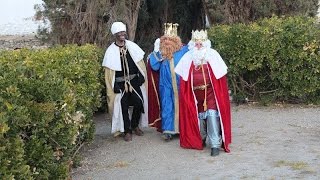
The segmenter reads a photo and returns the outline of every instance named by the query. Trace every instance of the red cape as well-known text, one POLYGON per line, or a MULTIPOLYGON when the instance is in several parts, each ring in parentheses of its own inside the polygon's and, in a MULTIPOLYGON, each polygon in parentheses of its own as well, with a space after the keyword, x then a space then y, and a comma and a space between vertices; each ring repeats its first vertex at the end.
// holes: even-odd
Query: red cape
MULTIPOLYGON (((189 77, 188 81, 184 81, 181 77, 180 80, 180 103, 179 101, 180 110, 179 114, 180 118, 180 146, 184 148, 198 149, 201 150, 203 149, 202 144, 202 139, 200 134, 199 125, 198 115, 194 96, 191 85, 192 85, 190 79, 192 70, 189 70, 189 77)), ((213 84, 216 98, 217 106, 219 110, 220 114, 221 122, 223 146, 225 152, 230 152, 229 147, 228 147, 231 142, 231 118, 230 103, 226 75, 219 79, 216 79, 209 64, 209 70, 211 79, 211 83, 213 84)), ((192 63, 190 69, 192 69, 194 65, 192 63)))
POLYGON ((147 67, 148 87, 148 117, 149 125, 150 127, 154 127, 158 130, 156 131, 162 132, 161 118, 160 113, 159 91, 159 73, 153 70, 152 69, 150 65, 149 59, 148 58, 147 67))

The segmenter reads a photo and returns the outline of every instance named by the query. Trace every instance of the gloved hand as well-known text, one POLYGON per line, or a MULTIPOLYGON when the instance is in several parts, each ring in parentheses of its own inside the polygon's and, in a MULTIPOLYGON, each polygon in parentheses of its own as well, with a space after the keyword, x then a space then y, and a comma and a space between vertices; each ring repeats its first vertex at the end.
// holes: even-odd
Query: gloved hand
POLYGON ((157 38, 155 42, 154 43, 154 52, 157 52, 155 53, 159 52, 160 48, 160 38, 157 38))

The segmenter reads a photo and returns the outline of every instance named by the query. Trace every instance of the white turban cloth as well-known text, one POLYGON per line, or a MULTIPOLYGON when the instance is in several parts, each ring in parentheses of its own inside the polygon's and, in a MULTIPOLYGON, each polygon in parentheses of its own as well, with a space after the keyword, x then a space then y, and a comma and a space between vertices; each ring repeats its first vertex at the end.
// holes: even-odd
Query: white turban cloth
POLYGON ((122 31, 126 31, 126 25, 124 23, 120 22, 114 22, 111 27, 111 31, 113 35, 117 33, 122 31))

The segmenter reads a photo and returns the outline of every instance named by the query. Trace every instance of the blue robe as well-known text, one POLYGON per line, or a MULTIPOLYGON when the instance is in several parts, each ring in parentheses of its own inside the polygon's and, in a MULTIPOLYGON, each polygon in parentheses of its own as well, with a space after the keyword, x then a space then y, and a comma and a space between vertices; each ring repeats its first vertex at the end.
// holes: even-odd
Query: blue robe
POLYGON ((179 84, 179 76, 174 72, 174 68, 178 63, 182 57, 188 50, 188 46, 183 46, 180 50, 174 53, 173 58, 173 62, 167 59, 161 60, 161 55, 158 51, 157 53, 154 52, 150 54, 150 64, 151 68, 155 71, 159 71, 159 94, 161 110, 161 121, 163 134, 164 133, 176 134, 179 133, 179 103, 178 99, 179 89, 178 90, 179 84), (172 77, 172 71, 175 74, 172 77))

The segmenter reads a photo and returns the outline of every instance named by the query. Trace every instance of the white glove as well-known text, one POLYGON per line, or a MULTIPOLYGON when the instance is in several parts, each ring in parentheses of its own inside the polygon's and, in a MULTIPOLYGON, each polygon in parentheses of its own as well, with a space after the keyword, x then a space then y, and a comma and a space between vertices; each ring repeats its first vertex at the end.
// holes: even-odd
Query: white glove
POLYGON ((154 43, 154 52, 159 52, 160 48, 160 37, 159 39, 158 37, 154 43))

